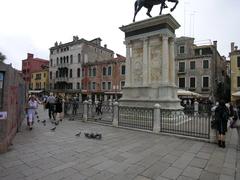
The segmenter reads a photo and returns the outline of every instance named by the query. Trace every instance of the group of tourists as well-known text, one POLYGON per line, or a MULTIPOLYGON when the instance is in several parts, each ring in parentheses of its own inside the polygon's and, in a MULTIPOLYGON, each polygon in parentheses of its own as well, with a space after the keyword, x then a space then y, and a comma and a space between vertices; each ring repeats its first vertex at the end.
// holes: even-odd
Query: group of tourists
POLYGON ((48 109, 48 112, 49 120, 56 125, 58 125, 60 120, 61 122, 63 119, 63 98, 59 95, 54 96, 51 92, 49 96, 43 96, 43 97, 41 102, 35 95, 29 95, 26 105, 27 123, 30 131, 31 130, 32 130, 35 118, 38 113, 37 112, 38 104, 42 104, 44 107, 44 109, 48 109))
POLYGON ((224 104, 226 103, 222 100, 216 103, 216 104, 212 109, 213 113, 214 111, 215 118, 213 122, 212 123, 212 128, 217 130, 217 134, 218 146, 224 148, 226 147, 225 138, 226 133, 228 129, 228 124, 230 124, 230 126, 229 127, 233 129, 235 128, 237 130, 238 136, 238 150, 240 147, 240 118, 239 120, 240 114, 240 106, 230 103, 224 104), (230 122, 230 123, 227 122, 231 121, 230 122))

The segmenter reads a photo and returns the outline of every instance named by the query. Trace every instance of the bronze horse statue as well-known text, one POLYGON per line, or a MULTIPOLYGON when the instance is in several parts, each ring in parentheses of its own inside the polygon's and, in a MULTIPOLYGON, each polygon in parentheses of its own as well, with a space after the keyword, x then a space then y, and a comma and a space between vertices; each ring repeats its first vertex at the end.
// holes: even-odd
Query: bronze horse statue
POLYGON ((178 3, 178 0, 136 0, 134 6, 135 10, 134 15, 133 22, 135 22, 135 18, 137 14, 141 9, 143 7, 147 8, 148 10, 146 14, 150 17, 152 17, 150 13, 154 5, 160 5, 158 4, 162 5, 160 7, 160 11, 159 15, 163 14, 162 13, 163 8, 168 8, 168 7, 165 2, 166 2, 166 1, 175 3, 174 7, 170 9, 171 13, 176 7, 178 3))

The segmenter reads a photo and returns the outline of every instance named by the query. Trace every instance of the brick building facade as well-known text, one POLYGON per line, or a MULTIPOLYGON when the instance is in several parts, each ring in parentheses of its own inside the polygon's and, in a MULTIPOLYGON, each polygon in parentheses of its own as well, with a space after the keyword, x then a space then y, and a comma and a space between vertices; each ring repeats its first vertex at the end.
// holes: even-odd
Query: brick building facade
POLYGON ((117 57, 111 59, 93 63, 87 63, 83 64, 83 70, 82 89, 83 99, 86 99, 86 97, 90 98, 94 101, 95 100, 101 100, 99 99, 106 101, 110 99, 119 99, 121 96, 121 90, 125 83, 125 75, 126 69, 125 64, 126 58, 118 54, 117 53, 117 57))
POLYGON ((33 72, 40 71, 42 70, 42 66, 46 66, 46 65, 48 66, 49 65, 49 61, 44 59, 36 58, 34 58, 34 54, 28 53, 27 55, 27 59, 23 60, 22 61, 22 73, 23 79, 24 79, 26 83, 26 87, 30 89, 31 89, 30 85, 31 81, 31 76, 33 72))

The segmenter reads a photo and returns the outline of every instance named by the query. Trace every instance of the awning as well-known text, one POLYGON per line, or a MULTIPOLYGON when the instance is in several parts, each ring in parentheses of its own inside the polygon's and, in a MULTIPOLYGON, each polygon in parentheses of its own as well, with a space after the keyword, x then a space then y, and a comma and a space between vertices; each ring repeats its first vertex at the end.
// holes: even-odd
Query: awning
POLYGON ((236 91, 238 92, 232 93, 232 96, 240 97, 240 91, 236 91))
POLYGON ((28 92, 29 94, 34 93, 40 93, 44 91, 42 90, 29 90, 28 92))
POLYGON ((187 96, 198 97, 202 97, 202 95, 194 92, 181 89, 178 89, 177 94, 179 96, 187 96))

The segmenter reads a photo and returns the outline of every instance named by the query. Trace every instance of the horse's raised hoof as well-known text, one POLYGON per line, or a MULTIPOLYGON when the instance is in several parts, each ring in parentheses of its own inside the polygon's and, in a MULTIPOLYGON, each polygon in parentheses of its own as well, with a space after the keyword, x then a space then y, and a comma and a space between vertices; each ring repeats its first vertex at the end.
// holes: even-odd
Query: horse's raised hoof
POLYGON ((172 8, 170 9, 171 13, 174 9, 172 8))
POLYGON ((152 17, 150 13, 145 13, 150 17, 152 17))

